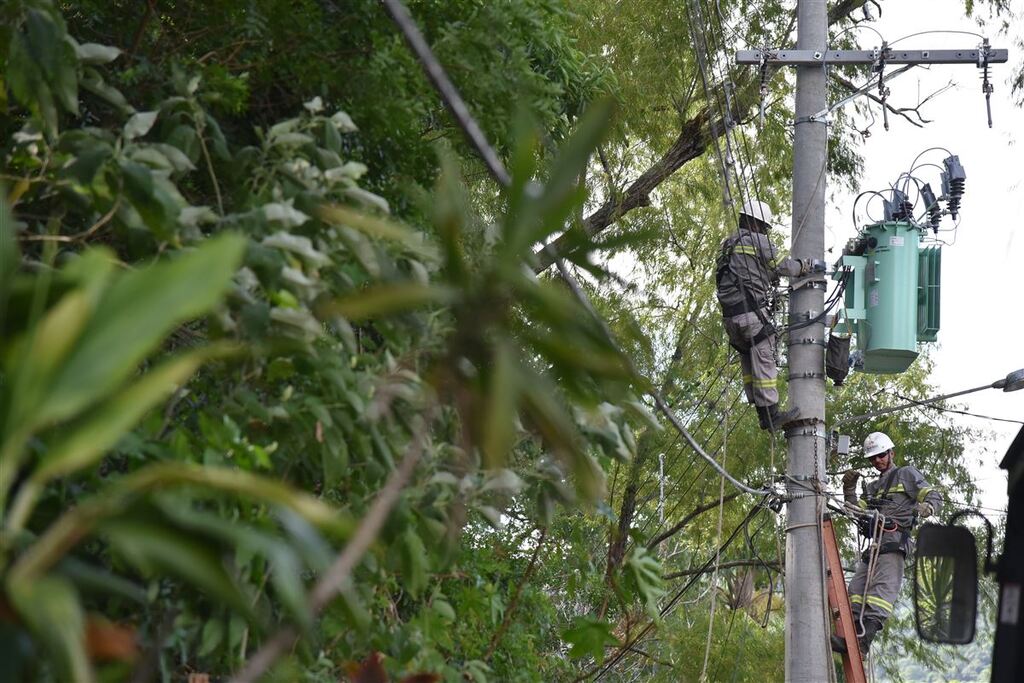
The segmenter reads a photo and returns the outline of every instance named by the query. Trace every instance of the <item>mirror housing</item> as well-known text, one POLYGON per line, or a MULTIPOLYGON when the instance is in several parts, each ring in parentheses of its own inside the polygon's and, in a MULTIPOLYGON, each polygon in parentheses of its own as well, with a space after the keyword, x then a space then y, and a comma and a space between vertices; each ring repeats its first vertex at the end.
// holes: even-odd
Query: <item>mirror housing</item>
POLYGON ((974 535, 966 527, 924 524, 918 533, 914 567, 914 599, 916 628, 920 637, 927 642, 951 644, 966 644, 974 640, 977 605, 978 577, 978 558, 974 535))

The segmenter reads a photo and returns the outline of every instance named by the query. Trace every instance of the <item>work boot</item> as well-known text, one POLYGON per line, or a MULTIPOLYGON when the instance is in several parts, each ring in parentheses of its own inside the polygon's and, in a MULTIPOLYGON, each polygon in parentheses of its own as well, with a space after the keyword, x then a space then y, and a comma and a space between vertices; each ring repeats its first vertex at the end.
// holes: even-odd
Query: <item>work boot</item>
POLYGON ((863 635, 859 636, 858 641, 862 656, 866 657, 870 648, 871 643, 876 636, 882 629, 882 623, 874 619, 865 618, 863 621, 864 631, 863 635))
POLYGON ((832 634, 830 638, 831 650, 834 652, 841 654, 846 654, 848 651, 845 640, 836 634, 832 634))
POLYGON ((799 409, 795 408, 782 412, 778 411, 778 404, 773 404, 768 406, 758 406, 759 422, 761 429, 773 431, 776 431, 798 418, 799 414, 799 409))

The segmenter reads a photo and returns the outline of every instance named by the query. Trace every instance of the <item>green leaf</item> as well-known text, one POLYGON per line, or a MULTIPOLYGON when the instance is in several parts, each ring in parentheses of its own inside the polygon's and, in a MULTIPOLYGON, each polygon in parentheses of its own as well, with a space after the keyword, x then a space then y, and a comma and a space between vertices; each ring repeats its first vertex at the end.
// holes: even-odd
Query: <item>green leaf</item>
POLYGON ((53 658, 59 665, 64 680, 89 683, 95 679, 85 648, 84 618, 78 596, 71 583, 62 578, 47 576, 24 581, 13 581, 8 583, 8 596, 21 617, 30 627, 37 638, 46 643, 53 653, 53 658))
POLYGON ((487 392, 482 429, 482 450, 486 466, 490 468, 502 467, 515 441, 515 422, 519 391, 518 356, 509 343, 499 343, 495 349, 493 366, 488 373, 487 392))
POLYGON ((6 198, 7 194, 4 186, 0 183, 0 319, 3 319, 6 305, 6 300, 10 293, 10 286, 20 261, 20 255, 16 238, 14 222, 6 198))
POLYGON ((57 68, 51 83, 55 95, 66 111, 77 116, 79 112, 78 101, 78 88, 77 59, 71 46, 66 41, 62 41, 57 50, 57 68))
POLYGON ((86 68, 83 73, 83 77, 80 82, 81 87, 97 96, 111 105, 120 112, 127 114, 134 112, 133 108, 127 101, 123 94, 116 88, 106 83, 98 71, 92 68, 86 68))
POLYGON ((35 424, 44 424, 69 417, 106 395, 120 384, 175 326, 205 312, 217 302, 231 283, 231 278, 241 259, 244 243, 240 237, 225 234, 204 242, 202 246, 174 260, 143 268, 118 278, 104 294, 92 319, 52 384, 47 398, 34 415, 35 424))
POLYGON ((130 429, 151 409, 160 403, 189 378, 209 358, 223 353, 226 349, 222 347, 211 347, 174 358, 146 374, 131 386, 114 395, 107 403, 101 406, 50 449, 30 479, 38 486, 53 478, 67 475, 94 464, 130 429))
POLYGON ((226 571, 219 549, 199 541, 192 535, 160 525, 129 519, 113 519, 104 522, 99 529, 123 557, 149 575, 171 574, 184 580, 216 599, 226 602, 239 612, 249 618, 253 617, 250 598, 240 590, 238 579, 226 571))
POLYGON ((572 628, 568 629, 561 634, 563 640, 571 645, 569 656, 573 658, 593 657, 597 665, 603 664, 606 646, 618 644, 617 639, 612 635, 613 625, 606 622, 582 617, 576 619, 572 628))
POLYGON ((369 236, 397 243, 420 255, 436 259, 437 253, 433 246, 426 242, 424 233, 412 230, 396 222, 361 212, 339 205, 326 205, 321 207, 318 212, 318 217, 329 223, 348 226, 369 236))
POLYGON ((144 165, 130 161, 122 161, 120 165, 126 194, 146 226, 159 238, 165 240, 170 240, 179 211, 166 191, 156 183, 152 171, 144 165))
POLYGON ((658 601, 665 593, 660 562, 641 545, 633 545, 626 559, 625 566, 628 582, 645 605, 648 614, 653 618, 659 618, 660 614, 658 606, 658 601))
POLYGON ((405 283, 377 285, 355 294, 335 300, 323 307, 322 315, 339 315, 353 321, 386 316, 406 312, 434 304, 446 304, 454 300, 456 292, 450 288, 409 282, 405 283))
POLYGON ((418 534, 411 528, 407 528, 396 542, 400 545, 400 554, 402 562, 402 576, 403 584, 413 597, 417 597, 427 584, 428 560, 428 554, 427 550, 418 534))
POLYGON ((157 111, 146 111, 142 112, 137 112, 131 116, 124 126, 123 132, 126 139, 131 140, 143 136, 149 132, 156 120, 158 113, 157 111))
POLYGON ((122 52, 119 48, 95 43, 84 43, 75 45, 74 49, 77 56, 84 64, 106 64, 115 60, 122 52))

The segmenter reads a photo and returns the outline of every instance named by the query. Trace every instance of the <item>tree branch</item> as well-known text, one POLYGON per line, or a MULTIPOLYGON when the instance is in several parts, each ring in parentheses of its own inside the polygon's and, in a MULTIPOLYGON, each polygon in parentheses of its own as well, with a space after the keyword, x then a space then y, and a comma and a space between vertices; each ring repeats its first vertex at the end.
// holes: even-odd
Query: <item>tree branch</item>
MULTIPOLYGON (((719 506, 719 500, 712 500, 697 507, 677 523, 654 538, 648 544, 648 550, 650 550, 680 531, 694 519, 702 514, 719 506)), ((741 492, 734 492, 724 497, 723 502, 731 501, 741 495, 741 492)))
POLYGON ((511 622, 511 618, 516 608, 524 586, 530 578, 534 570, 542 547, 546 538, 548 529, 545 527, 541 529, 541 534, 525 572, 517 585, 507 608, 502 622, 492 637, 486 653, 482 659, 485 663, 490 660, 501 638, 511 622))
MULTIPOLYGON (((876 95, 866 91, 865 96, 869 99, 880 105, 884 105, 888 111, 901 116, 915 126, 921 128, 923 124, 930 122, 921 117, 919 109, 931 96, 914 108, 905 108, 897 109, 886 102, 884 102, 876 95), (906 112, 911 111, 916 113, 921 122, 914 121, 906 112)), ((830 75, 838 83, 851 92, 856 92, 858 89, 856 85, 847 79, 836 73, 830 75)))
MULTIPOLYGON (((582 227, 587 237, 593 237, 617 221, 630 211, 650 204, 649 195, 662 183, 687 163, 702 156, 708 145, 727 130, 723 117, 714 117, 710 105, 682 124, 679 134, 667 151, 623 192, 608 198, 605 203, 583 221, 582 227)), ((750 78, 745 86, 741 84, 734 95, 731 116, 733 122, 742 122, 749 119, 759 91, 759 82, 750 78)), ((578 236, 567 233, 554 240, 548 249, 538 251, 535 255, 538 265, 536 271, 541 272, 551 265, 555 258, 565 254, 578 236)), ((848 17, 851 13, 865 4, 867 0, 844 0, 832 7, 828 14, 829 25, 834 24, 848 17)))
MULTIPOLYGON (((753 566, 756 567, 766 567, 779 572, 779 566, 773 562, 764 563, 759 559, 744 559, 720 563, 717 567, 718 570, 739 567, 753 566)), ((692 576, 700 574, 709 573, 715 570, 714 566, 703 568, 690 569, 663 575, 663 580, 670 580, 687 576, 692 576)))

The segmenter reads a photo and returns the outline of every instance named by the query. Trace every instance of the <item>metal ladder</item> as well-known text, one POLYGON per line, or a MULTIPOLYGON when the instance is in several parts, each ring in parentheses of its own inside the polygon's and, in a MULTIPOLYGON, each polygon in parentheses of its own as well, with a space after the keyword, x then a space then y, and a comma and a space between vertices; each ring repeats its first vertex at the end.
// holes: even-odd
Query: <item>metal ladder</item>
POLYGON ((835 626, 835 633, 846 642, 847 652, 842 656, 845 683, 866 683, 864 664, 859 647, 856 628, 848 595, 833 524, 830 515, 826 514, 823 517, 823 537, 827 566, 827 590, 830 614, 835 626))

